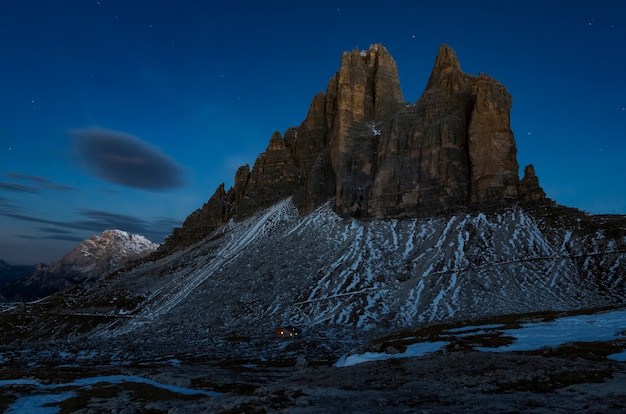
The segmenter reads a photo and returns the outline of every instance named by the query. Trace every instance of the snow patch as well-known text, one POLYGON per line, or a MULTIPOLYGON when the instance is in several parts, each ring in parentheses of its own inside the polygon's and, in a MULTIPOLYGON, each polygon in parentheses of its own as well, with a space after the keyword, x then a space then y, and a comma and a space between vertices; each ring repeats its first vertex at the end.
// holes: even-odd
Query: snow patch
POLYGON ((506 326, 505 324, 485 324, 487 325, 471 326, 467 326, 456 328, 448 329, 447 332, 452 333, 462 333, 472 331, 483 331, 489 329, 491 329, 502 328, 506 326))
POLYGON ((501 331, 503 335, 516 338, 512 344, 495 348, 481 347, 476 348, 477 350, 493 352, 524 351, 536 350, 545 346, 556 347, 569 342, 584 342, 607 341, 625 337, 623 333, 626 329, 626 310, 620 310, 611 312, 589 315, 584 315, 565 317, 548 322, 532 323, 523 324, 521 328, 501 331))
POLYGON ((444 348, 449 342, 438 341, 436 342, 426 342, 413 344, 407 346, 405 352, 394 354, 367 352, 362 354, 346 355, 342 356, 333 366, 336 367, 346 367, 366 362, 378 361, 390 359, 405 358, 422 356, 428 353, 434 353, 444 348))
MULTIPOLYGON (((103 383, 118 384, 124 382, 143 383, 158 388, 167 390, 182 395, 193 395, 218 396, 222 393, 180 387, 161 383, 144 377, 128 375, 112 375, 110 376, 101 376, 79 379, 72 382, 60 384, 43 384, 35 380, 25 379, 0 380, 0 387, 15 385, 26 385, 33 386, 41 390, 47 391, 72 387, 81 388, 79 387, 91 386, 98 383, 103 383)), ((59 411, 56 407, 44 407, 44 405, 52 403, 59 403, 75 396, 77 392, 71 391, 69 392, 32 395, 20 398, 11 405, 6 413, 55 413, 59 411)))
POLYGON ((612 360, 622 362, 626 362, 626 350, 622 352, 614 354, 608 355, 607 358, 612 360))

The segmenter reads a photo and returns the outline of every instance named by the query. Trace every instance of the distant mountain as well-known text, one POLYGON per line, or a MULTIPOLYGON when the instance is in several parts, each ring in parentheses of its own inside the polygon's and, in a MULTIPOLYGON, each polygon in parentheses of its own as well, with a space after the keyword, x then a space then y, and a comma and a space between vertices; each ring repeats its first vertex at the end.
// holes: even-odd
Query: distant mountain
POLYGON ((3 260, 0 259, 0 285, 9 281, 24 278, 30 276, 33 272, 37 266, 19 265, 11 265, 3 260))
POLYGON ((141 235, 132 234, 119 230, 106 230, 100 235, 95 235, 83 241, 71 251, 56 262, 50 265, 40 264, 33 269, 27 277, 7 283, 2 290, 5 297, 20 300, 34 300, 61 291, 68 289, 84 282, 95 280, 110 272, 115 270, 134 260, 140 259, 157 250, 158 244, 153 243, 141 235))
MULTIPOLYGON (((137 264, 10 314, 6 313, 0 324, 0 338, 101 340, 108 339, 175 345, 207 343, 225 348, 222 338, 263 338, 277 326, 294 325, 322 336, 362 335, 436 322, 552 310, 571 310, 623 305, 626 301, 626 216, 593 216, 548 200, 531 165, 519 179, 515 141, 509 124, 511 97, 503 86, 486 75, 473 76, 463 73, 452 49, 442 45, 423 95, 415 104, 403 103, 394 60, 380 44, 365 51, 346 52, 325 93, 316 96, 302 125, 273 135, 265 152, 259 155, 252 170, 246 165, 237 171, 233 187, 226 191, 223 185, 170 236, 163 247, 137 264)), ((78 265, 73 277, 51 278, 60 287, 85 279, 89 265, 78 265)), ((87 254, 79 249, 75 256, 86 260, 87 254)))

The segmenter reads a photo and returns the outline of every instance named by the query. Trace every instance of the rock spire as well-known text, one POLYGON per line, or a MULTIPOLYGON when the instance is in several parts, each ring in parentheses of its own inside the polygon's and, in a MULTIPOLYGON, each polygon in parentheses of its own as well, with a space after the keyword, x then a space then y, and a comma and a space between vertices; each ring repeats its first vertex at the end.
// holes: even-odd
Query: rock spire
POLYGON ((194 212, 167 240, 164 248, 168 250, 200 239, 232 219, 243 219, 291 195, 302 214, 307 214, 334 197, 334 210, 341 215, 362 218, 396 218, 435 215, 464 208, 496 207, 544 200, 545 196, 531 167, 526 169, 524 180, 519 181, 516 144, 510 127, 511 95, 498 81, 484 74, 476 76, 463 73, 455 52, 445 44, 440 47, 427 85, 420 99, 412 105, 404 102, 395 61, 382 45, 377 44, 364 51, 356 50, 342 54, 339 70, 329 81, 326 91, 315 96, 301 125, 273 135, 265 152, 259 155, 252 169, 245 165, 237 171, 233 187, 226 191, 223 184, 202 208, 194 212))

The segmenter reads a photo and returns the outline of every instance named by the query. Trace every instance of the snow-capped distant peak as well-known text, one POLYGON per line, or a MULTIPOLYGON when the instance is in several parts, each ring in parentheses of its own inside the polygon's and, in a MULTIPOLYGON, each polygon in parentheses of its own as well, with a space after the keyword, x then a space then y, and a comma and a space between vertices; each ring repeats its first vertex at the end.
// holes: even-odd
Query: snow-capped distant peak
POLYGON ((130 251, 138 253, 149 251, 154 251, 160 245, 152 242, 142 235, 136 234, 130 234, 125 231, 117 229, 109 229, 111 230, 106 230, 99 236, 97 235, 93 236, 89 239, 99 244, 103 244, 107 245, 114 244, 117 248, 122 248, 126 251, 130 251))
POLYGON ((135 260, 141 259, 155 251, 159 246, 143 236, 116 229, 112 229, 84 240, 59 260, 50 265, 40 265, 22 284, 28 287, 28 297, 32 299, 47 295, 53 292, 64 290, 88 280, 95 280, 135 260))

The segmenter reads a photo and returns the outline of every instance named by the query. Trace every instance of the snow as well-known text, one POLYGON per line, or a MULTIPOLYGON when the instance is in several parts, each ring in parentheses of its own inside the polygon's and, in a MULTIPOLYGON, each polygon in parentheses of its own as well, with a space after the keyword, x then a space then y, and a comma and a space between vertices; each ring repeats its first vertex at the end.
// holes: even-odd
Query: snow
POLYGON ((443 244, 447 238, 449 232, 452 227, 452 226, 456 220, 456 216, 452 216, 448 222, 435 246, 435 248, 440 248, 444 245, 443 244))
MULTIPOLYGON (((228 264, 233 261, 249 246, 259 239, 266 237, 283 224, 293 221, 300 214, 292 203, 291 198, 287 198, 261 213, 260 215, 236 224, 228 224, 232 227, 228 241, 214 259, 193 270, 179 280, 173 279, 168 283, 153 292, 147 300, 148 304, 139 315, 148 321, 168 312, 191 294, 197 287, 208 279, 219 268, 228 264)), ((129 325, 117 331, 118 334, 127 332, 141 325, 141 320, 135 320, 135 325, 129 325)))
MULTIPOLYGON (((190 389, 161 383, 144 377, 128 375, 113 375, 109 376, 101 376, 78 379, 72 382, 60 384, 54 384, 46 385, 35 380, 27 379, 0 380, 0 388, 5 386, 14 385, 26 385, 33 386, 41 390, 53 390, 61 388, 90 386, 99 383, 103 383, 118 384, 124 382, 142 383, 183 395, 203 395, 212 397, 222 395, 221 393, 209 391, 190 389)), ((62 402, 77 395, 72 391, 56 394, 37 394, 19 398, 5 413, 34 413, 38 414, 49 413, 55 413, 59 411, 56 407, 42 407, 46 404, 62 402)))
POLYGON ((61 410, 56 407, 44 406, 45 404, 58 403, 64 401, 75 396, 75 392, 66 392, 58 394, 45 394, 28 396, 20 398, 12 405, 8 409, 4 414, 21 414, 25 413, 40 414, 52 414, 57 413, 61 410))
POLYGON ((608 355, 607 358, 612 360, 622 362, 626 362, 626 351, 622 351, 624 352, 608 355))
MULTIPOLYGON (((481 325, 473 325, 447 329, 440 339, 450 339, 470 336, 498 333, 505 337, 514 337, 514 342, 506 346, 494 347, 474 347, 475 350, 487 352, 532 351, 548 346, 553 347, 572 342, 585 342, 610 341, 621 338, 626 338, 626 309, 601 313, 563 317, 547 322, 536 322, 522 324, 520 328, 512 329, 503 329, 508 325, 496 323, 481 325)), ((345 367, 365 362, 378 361, 394 358, 404 358, 418 356, 439 351, 449 344, 449 340, 435 342, 419 342, 408 345, 405 352, 396 354, 368 352, 362 354, 344 355, 333 365, 336 367, 345 367)), ((626 350, 606 357, 616 361, 626 361, 626 350)))
POLYGON ((367 352, 362 354, 346 355, 342 356, 334 365, 336 367, 346 367, 366 362, 379 361, 389 359, 405 358, 421 356, 441 350, 444 346, 448 345, 448 342, 440 341, 434 342, 425 342, 408 345, 405 352, 394 354, 367 352))
POLYGON ((512 344, 495 348, 483 347, 475 348, 482 351, 499 352, 537 350, 546 346, 554 347, 571 342, 585 342, 608 341, 625 337, 626 325, 626 310, 620 310, 605 313, 564 317, 549 322, 527 323, 518 329, 509 329, 501 331, 503 335, 516 338, 512 344))
POLYGON ((504 328, 507 325, 501 324, 485 324, 487 325, 473 326, 467 326, 456 328, 448 329, 447 332, 452 333, 460 333, 472 331, 483 331, 486 329, 504 328))
MULTIPOLYGON (((402 257, 402 261, 406 261, 408 257, 410 252, 412 251, 414 247, 412 235, 414 234, 416 225, 417 224, 417 220, 412 220, 409 226, 408 230, 410 235, 407 240, 404 251, 402 257)), ((397 246, 397 242, 398 241, 394 240, 394 246, 397 246)), ((395 228, 394 230, 394 236, 395 234, 395 228)))

